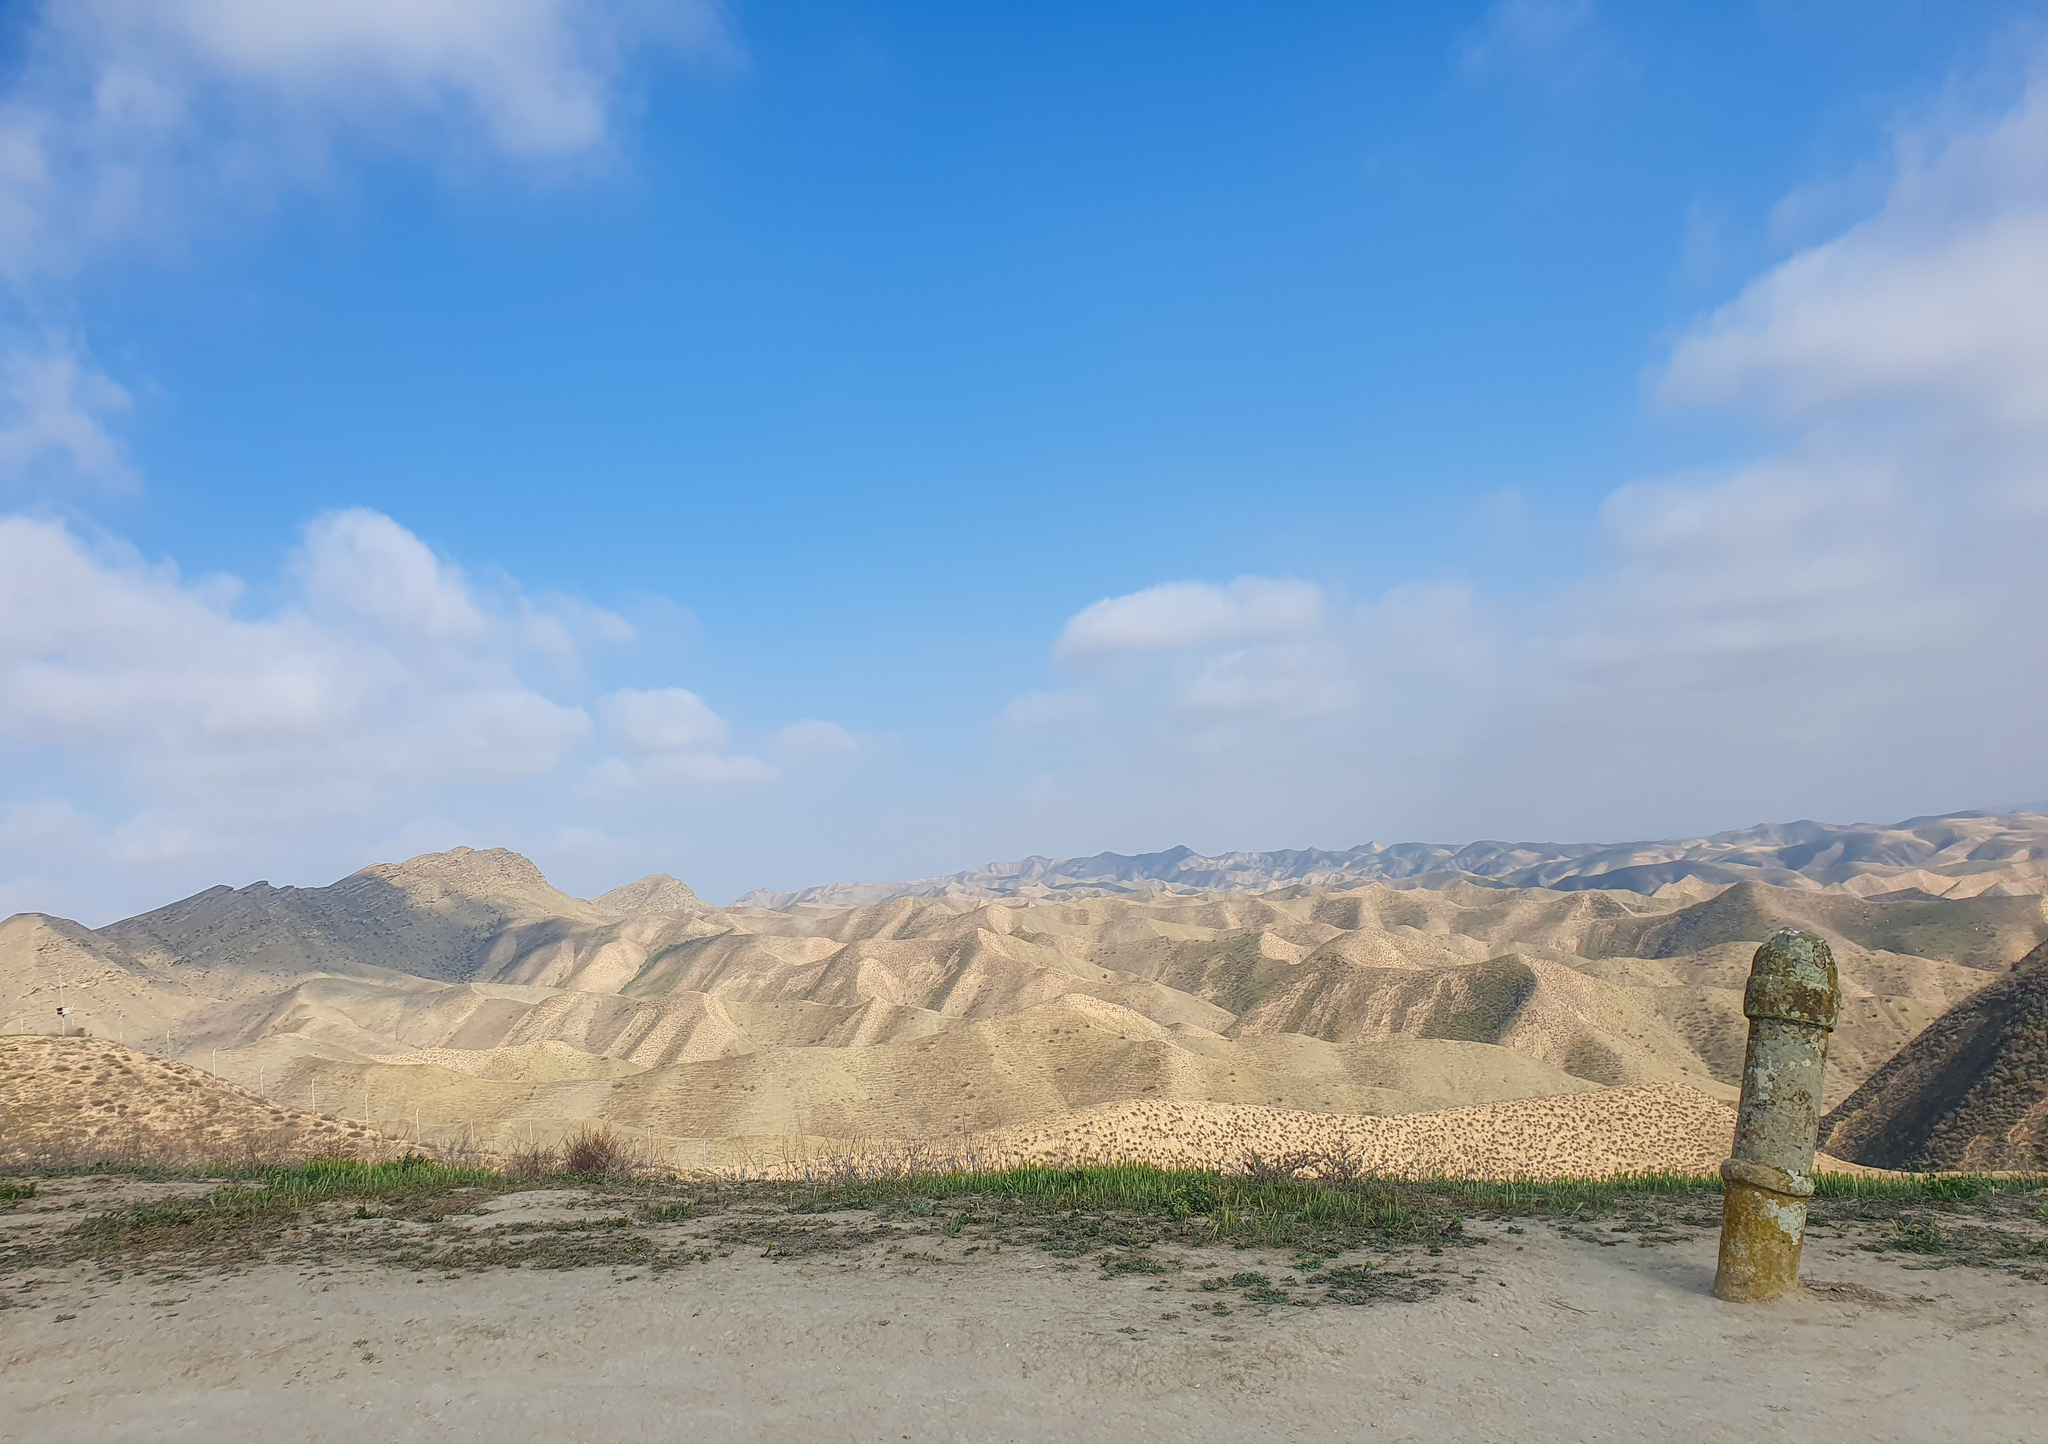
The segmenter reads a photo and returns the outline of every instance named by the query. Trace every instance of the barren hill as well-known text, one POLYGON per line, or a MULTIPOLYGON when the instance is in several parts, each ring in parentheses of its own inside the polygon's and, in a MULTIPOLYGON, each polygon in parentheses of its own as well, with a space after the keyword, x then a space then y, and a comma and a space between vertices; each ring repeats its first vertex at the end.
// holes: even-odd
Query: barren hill
POLYGON ((1832 1151, 1873 1166, 1916 1169, 2041 1169, 2048 1166, 2048 942, 2018 962, 2011 972, 1954 1006, 1910 1042, 1822 1121, 1822 1139, 1832 1151))
POLYGON ((1965 812, 1882 825, 1835 825, 1808 821, 1758 826, 1700 838, 1616 844, 1478 842, 1460 846, 1409 843, 1331 851, 1314 849, 1201 855, 1185 847, 1132 856, 1109 853, 1074 859, 1029 858, 979 867, 944 876, 889 883, 834 883, 785 893, 762 889, 740 898, 735 906, 863 906, 899 897, 1034 898, 1261 891, 1297 884, 1333 891, 1377 881, 1432 887, 1466 880, 1509 888, 1616 889, 1650 893, 1672 886, 1697 895, 1747 880, 1790 889, 1840 888, 1866 895, 1912 888, 1937 896, 1971 896, 1989 890, 2036 894, 2048 889, 2048 814, 2022 811, 2002 814, 1965 812))
POLYGON ((95 1038, 17 1036, 0 1039, 0 1163, 40 1159, 169 1163, 236 1161, 284 1162, 329 1155, 380 1157, 403 1151, 404 1142, 343 1118, 318 1116, 216 1078, 201 1069, 95 1038))
POLYGON ((60 983, 75 1025, 210 1066, 300 1107, 342 1096, 369 1124, 443 1143, 476 1128, 487 1145, 608 1120, 678 1158, 778 1150, 786 1139, 927 1138, 1048 1123, 1078 1110, 1140 1104, 1253 1106, 1334 1115, 1392 1115, 1609 1088, 1682 1085, 1721 1102, 1734 1098, 1746 1026, 1739 1003, 1751 951, 1779 925, 1816 927, 1834 943, 1847 995, 1830 1067, 1830 1100, 1842 1098, 1929 1023, 2048 936, 2041 897, 1992 894, 1944 899, 1905 889, 1874 897, 1746 882, 1705 895, 1446 884, 1032 899, 900 897, 861 907, 715 908, 661 874, 585 902, 562 894, 516 853, 461 850, 366 869, 328 888, 223 887, 99 930, 29 914, 0 923, 0 981, 19 1027, 52 1028, 60 983))

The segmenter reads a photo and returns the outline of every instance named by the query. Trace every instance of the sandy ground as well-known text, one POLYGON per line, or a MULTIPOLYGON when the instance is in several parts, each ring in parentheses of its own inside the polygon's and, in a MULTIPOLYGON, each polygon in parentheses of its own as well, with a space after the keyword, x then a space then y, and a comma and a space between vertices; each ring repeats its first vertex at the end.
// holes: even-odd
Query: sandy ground
POLYGON ((630 1269, 500 1270, 445 1280, 365 1267, 263 1266, 185 1276, 70 1269, 46 1278, 28 1305, 0 1310, 0 1439, 28 1441, 547 1440, 1239 1440, 1252 1437, 1414 1440, 2039 1440, 2048 1403, 2048 1287, 1977 1269, 1922 1270, 1821 1238, 1808 1246, 1809 1294, 1775 1306, 1731 1306, 1711 1299, 1712 1235, 1651 1247, 1528 1221, 1520 1236, 1493 1222, 1472 1225, 1481 1243, 1408 1263, 1446 1271, 1454 1286, 1422 1303, 1300 1308, 1239 1303, 1226 1318, 1205 1311, 1197 1276, 1250 1267, 1285 1274, 1288 1259, 1229 1249, 1187 1250, 1181 1273, 1108 1279, 1024 1247, 967 1257, 949 1240, 926 1262, 858 1252, 780 1262, 742 1252, 657 1276, 630 1269))

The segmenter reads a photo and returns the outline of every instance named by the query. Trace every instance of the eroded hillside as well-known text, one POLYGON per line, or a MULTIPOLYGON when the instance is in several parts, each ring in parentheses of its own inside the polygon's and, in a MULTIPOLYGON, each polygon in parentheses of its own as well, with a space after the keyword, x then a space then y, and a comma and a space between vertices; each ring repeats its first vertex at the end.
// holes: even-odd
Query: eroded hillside
POLYGON ((206 1065, 278 1099, 437 1138, 475 1128, 499 1143, 601 1120, 633 1129, 670 1153, 779 1146, 778 1140, 931 1137, 1025 1125, 1121 1103, 1238 1104, 1345 1114, 1394 1114, 1611 1087, 1682 1083, 1723 1101, 1734 1098, 1744 1034, 1740 992, 1755 945, 1779 926, 1813 927, 1834 943, 1846 999, 1831 1058, 1829 1102, 1843 1098, 1924 1027, 2048 936, 2042 897, 2007 894, 1941 899, 1910 891, 1877 898, 1745 882, 1708 895, 1452 886, 1018 900, 902 897, 863 907, 713 908, 676 880, 655 875, 588 902, 562 894, 516 853, 460 850, 367 869, 329 888, 220 888, 99 930, 29 914, 0 923, 0 976, 30 1028, 52 1027, 59 980, 76 1026, 206 1065))

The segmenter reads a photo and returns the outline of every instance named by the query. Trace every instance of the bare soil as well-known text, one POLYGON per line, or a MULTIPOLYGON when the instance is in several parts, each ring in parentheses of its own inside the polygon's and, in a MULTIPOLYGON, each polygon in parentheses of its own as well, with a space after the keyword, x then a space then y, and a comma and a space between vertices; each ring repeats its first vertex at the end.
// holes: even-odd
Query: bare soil
POLYGON ((2034 1440, 2048 1397, 2048 1299, 2041 1194, 2000 1195, 1942 1206, 1831 1200, 1818 1209, 1802 1296, 1773 1306, 1730 1306, 1710 1298, 1716 1218, 1711 1197, 1627 1200, 1587 1217, 1427 1219, 1411 1231, 1359 1231, 1285 1249, 1206 1241, 1197 1223, 1160 1213, 1019 1208, 984 1198, 889 1197, 871 1207, 814 1211, 791 1189, 609 1185, 466 1189, 358 1208, 334 1202, 203 1236, 164 1229, 108 1233, 96 1220, 168 1216, 161 1203, 211 1194, 215 1183, 129 1177, 47 1178, 0 1207, 0 1437, 12 1440, 492 1440, 1021 1440, 1323 1438, 1462 1440, 2034 1440))

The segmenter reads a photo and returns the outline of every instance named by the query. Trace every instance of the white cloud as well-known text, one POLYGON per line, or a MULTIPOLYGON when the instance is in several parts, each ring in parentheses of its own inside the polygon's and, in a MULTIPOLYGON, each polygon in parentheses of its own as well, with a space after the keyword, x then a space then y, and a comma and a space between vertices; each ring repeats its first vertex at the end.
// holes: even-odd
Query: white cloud
POLYGON ((1299 580, 1240 577, 1224 587, 1198 582, 1172 582, 1091 604, 1068 621, 1054 651, 1061 662, 1077 663, 1100 657, 1198 647, 1314 633, 1323 623, 1323 594, 1316 584, 1299 580))
POLYGON ((775 746, 777 753, 793 762, 814 762, 855 755, 861 750, 858 741, 837 724, 815 719, 805 719, 782 728, 776 733, 775 746))
POLYGON ((60 522, 0 516, 0 743, 49 757, 99 779, 135 813, 116 835, 128 855, 158 856, 217 837, 371 811, 445 782, 540 777, 591 732, 587 713, 537 692, 520 680, 521 636, 513 619, 491 623, 460 573, 387 518, 363 511, 315 520, 306 530, 299 568, 300 597, 263 616, 239 615, 240 584, 229 578, 189 580, 114 543, 91 544, 60 522), (404 605, 364 603, 382 585, 404 605), (414 645, 423 634, 443 644, 427 655, 414 645))
POLYGON ((1370 605, 1333 609, 1319 586, 1297 580, 1239 577, 1226 588, 1197 583, 1172 583, 1093 605, 1069 620, 1055 648, 1056 661, 1088 661, 1097 691, 1028 692, 1012 701, 1004 721, 1023 729, 1041 729, 1093 716, 1112 698, 1111 717, 1128 715, 1133 699, 1149 695, 1184 736, 1200 735, 1202 750, 1214 750, 1218 740, 1255 734, 1215 730, 1221 720, 1240 718, 1283 722, 1356 712, 1373 694, 1392 684, 1407 686, 1421 675, 1467 683, 1491 658, 1478 636, 1471 588, 1456 583, 1414 583, 1396 587, 1370 605))
POLYGON ((0 476, 22 477, 44 466, 62 467, 71 475, 109 490, 132 490, 138 479, 122 447, 106 427, 107 418, 129 411, 132 399, 124 388, 83 361, 75 345, 59 340, 33 346, 19 346, 0 357, 0 476))
POLYGON ((526 646, 553 659, 560 666, 572 669, 587 642, 610 647, 628 646, 641 640, 640 629, 618 615, 578 598, 556 593, 545 593, 520 599, 519 610, 526 646))
MULTIPOLYGON (((632 851, 648 866, 672 865, 674 807, 660 792, 758 786, 780 778, 770 761, 726 746, 730 728, 701 696, 681 688, 613 690, 583 706, 582 651, 634 636, 623 619, 582 600, 526 591, 494 572, 468 573, 389 517, 360 509, 314 517, 274 579, 255 589, 228 575, 192 577, 118 542, 52 519, 0 514, 0 896, 18 905, 111 914, 113 898, 132 910, 220 880, 266 876, 326 882, 364 863, 462 844, 555 848, 571 867, 632 851), (597 824, 637 826, 641 835, 614 844, 597 824), (591 767, 596 713, 611 757, 591 767)), ((845 755, 857 743, 834 724, 809 719, 776 735, 777 754, 798 761, 845 755)))
POLYGON ((2013 110, 1994 124, 1947 133, 1908 133, 1888 196, 1878 212, 1825 243, 1802 252, 1758 280, 1678 345, 1658 388, 1661 398, 1675 404, 1743 404, 1799 421, 1844 409, 1902 404, 2034 430, 2048 424, 2048 286, 2042 258, 2048 255, 2048 81, 2036 79, 2013 110))
POLYGON ((647 787, 692 787, 776 781, 777 770, 756 756, 723 752, 730 735, 730 725, 692 691, 675 687, 653 690, 621 690, 601 699, 600 706, 610 738, 628 756, 606 758, 586 775, 584 789, 591 796, 622 795, 647 787))
POLYGON ((53 7, 52 20, 90 53, 98 50, 144 114, 162 121, 190 111, 164 72, 178 69, 273 93, 297 107, 316 105, 360 118, 393 102, 425 111, 459 110, 472 114, 498 145, 515 154, 551 154, 585 148, 603 139, 623 49, 659 34, 703 50, 726 45, 715 8, 705 4, 619 5, 577 0, 300 0, 285 6, 270 0, 69 0, 53 7))
POLYGON ((611 737, 629 752, 646 753, 720 748, 726 743, 730 726, 694 693, 679 687, 651 691, 621 690, 603 699, 601 705, 611 737))
POLYGON ((434 640, 470 640, 481 636, 487 627, 461 570, 438 559, 417 537, 384 515, 361 507, 322 515, 307 526, 293 568, 310 610, 327 617, 351 616, 367 620, 392 635, 434 640))
POLYGON ((261 206, 282 187, 319 178, 335 145, 356 138, 440 155, 472 148, 520 162, 559 162, 604 145, 631 60, 654 46, 710 60, 736 55, 716 4, 702 0, 293 0, 49 0, 29 34, 19 78, 0 107, 0 269, 17 277, 71 269, 105 245, 180 238, 195 220, 222 207, 261 206))

